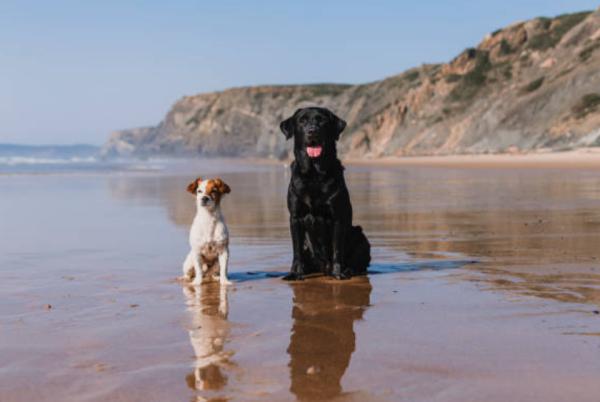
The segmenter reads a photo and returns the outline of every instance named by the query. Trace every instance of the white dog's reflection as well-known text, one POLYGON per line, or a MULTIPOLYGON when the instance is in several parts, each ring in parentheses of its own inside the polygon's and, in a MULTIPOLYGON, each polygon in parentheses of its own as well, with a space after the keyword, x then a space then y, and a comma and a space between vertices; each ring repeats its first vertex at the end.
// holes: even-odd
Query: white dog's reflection
POLYGON ((221 371, 231 364, 229 359, 233 353, 224 349, 225 344, 230 331, 229 324, 227 320, 228 310, 228 287, 222 286, 217 282, 204 284, 200 287, 184 286, 183 290, 188 308, 191 315, 189 335, 195 356, 194 371, 185 378, 189 387, 195 390, 221 390, 227 382, 227 376, 221 371))

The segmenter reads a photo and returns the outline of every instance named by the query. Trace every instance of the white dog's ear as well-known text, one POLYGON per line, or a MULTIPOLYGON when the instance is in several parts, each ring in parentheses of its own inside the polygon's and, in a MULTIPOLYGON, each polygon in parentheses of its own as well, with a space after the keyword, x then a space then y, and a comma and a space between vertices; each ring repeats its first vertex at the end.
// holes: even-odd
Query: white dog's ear
POLYGON ((189 183, 187 187, 187 191, 193 194, 196 194, 198 186, 202 182, 202 178, 201 177, 197 177, 193 182, 189 183))
POLYGON ((291 138, 294 134, 295 129, 296 117, 302 110, 303 109, 297 109, 293 115, 280 123, 280 129, 285 136, 286 140, 291 138))

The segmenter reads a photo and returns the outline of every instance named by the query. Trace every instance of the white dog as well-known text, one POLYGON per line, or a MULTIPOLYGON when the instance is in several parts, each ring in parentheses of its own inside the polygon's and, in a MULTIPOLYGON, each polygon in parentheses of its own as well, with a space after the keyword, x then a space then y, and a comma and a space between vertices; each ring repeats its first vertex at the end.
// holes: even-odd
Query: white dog
POLYGON ((199 285, 205 280, 217 280, 217 275, 221 285, 230 284, 227 277, 228 261, 229 253, 228 249, 229 235, 220 207, 220 201, 223 195, 230 192, 230 187, 219 178, 203 180, 199 177, 187 186, 187 191, 196 195, 197 212, 190 230, 189 239, 191 249, 183 265, 183 280, 193 281, 193 285, 199 285))

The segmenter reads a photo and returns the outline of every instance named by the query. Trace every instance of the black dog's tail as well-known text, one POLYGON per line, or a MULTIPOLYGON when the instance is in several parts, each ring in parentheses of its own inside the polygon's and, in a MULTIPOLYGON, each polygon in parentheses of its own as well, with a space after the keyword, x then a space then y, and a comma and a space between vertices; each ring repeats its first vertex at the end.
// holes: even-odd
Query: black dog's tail
POLYGON ((371 260, 370 249, 370 244, 363 231, 360 226, 353 226, 350 231, 346 247, 346 264, 352 271, 352 275, 365 275, 371 260))

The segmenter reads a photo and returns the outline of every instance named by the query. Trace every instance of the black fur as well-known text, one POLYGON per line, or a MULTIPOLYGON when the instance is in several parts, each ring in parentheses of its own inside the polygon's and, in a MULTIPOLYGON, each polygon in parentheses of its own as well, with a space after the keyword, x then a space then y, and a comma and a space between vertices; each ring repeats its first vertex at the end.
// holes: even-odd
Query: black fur
POLYGON ((294 115, 281 123, 280 127, 287 139, 294 137, 294 153, 295 159, 291 166, 291 179, 288 191, 287 201, 290 214, 290 226, 293 245, 293 261, 290 273, 283 279, 290 280, 302 279, 306 274, 321 272, 339 279, 345 279, 355 275, 364 275, 370 262, 370 245, 360 226, 352 226, 352 208, 343 173, 344 168, 337 157, 336 142, 347 123, 327 109, 314 107, 297 110, 294 115), (319 157, 310 157, 306 147, 320 147, 322 151, 319 157))

